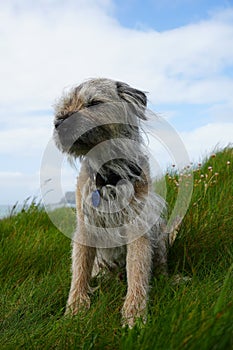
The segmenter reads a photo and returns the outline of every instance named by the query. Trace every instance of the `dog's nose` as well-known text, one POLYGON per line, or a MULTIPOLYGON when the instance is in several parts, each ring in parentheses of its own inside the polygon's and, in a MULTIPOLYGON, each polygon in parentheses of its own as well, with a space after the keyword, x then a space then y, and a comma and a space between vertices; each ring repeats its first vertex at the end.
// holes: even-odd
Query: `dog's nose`
POLYGON ((59 119, 55 121, 54 124, 55 128, 57 128, 63 123, 64 119, 59 119))

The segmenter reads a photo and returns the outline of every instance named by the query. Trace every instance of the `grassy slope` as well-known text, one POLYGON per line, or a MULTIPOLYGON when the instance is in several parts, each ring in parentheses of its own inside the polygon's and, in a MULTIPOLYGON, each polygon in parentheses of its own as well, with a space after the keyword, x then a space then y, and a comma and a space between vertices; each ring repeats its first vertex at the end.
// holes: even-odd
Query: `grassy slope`
MULTIPOLYGON (((0 267, 1 279, 1 349, 128 349, 233 349, 233 283, 232 273, 233 239, 232 219, 233 207, 233 149, 227 149, 213 156, 198 170, 194 172, 195 185, 191 204, 169 256, 170 276, 168 280, 162 278, 158 280, 152 279, 148 320, 147 325, 142 327, 136 327, 131 331, 120 327, 120 311, 126 290, 126 283, 113 274, 103 277, 98 281, 99 287, 92 296, 92 305, 90 310, 72 319, 63 318, 63 314, 70 282, 70 240, 55 229, 45 213, 32 205, 28 211, 0 221, 1 243, 1 263, 0 267), (190 282, 175 284, 173 276, 179 272, 192 277, 190 282)), ((167 176, 168 200, 172 206, 177 191, 176 176, 167 176)), ((93 281, 93 286, 97 285, 97 281, 93 281)))

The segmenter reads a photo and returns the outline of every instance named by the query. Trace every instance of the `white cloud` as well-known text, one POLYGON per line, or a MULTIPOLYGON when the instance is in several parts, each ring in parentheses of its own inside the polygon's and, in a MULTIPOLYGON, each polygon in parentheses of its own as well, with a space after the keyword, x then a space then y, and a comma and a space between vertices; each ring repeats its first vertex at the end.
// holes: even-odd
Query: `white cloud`
POLYGON ((228 123, 211 123, 196 129, 190 132, 181 132, 181 138, 182 138, 190 156, 191 160, 201 160, 211 152, 214 151, 215 146, 221 148, 228 146, 229 144, 233 145, 233 121, 228 123))
POLYGON ((159 119, 156 123, 155 119, 152 125, 149 129, 153 131, 149 133, 149 142, 151 158, 151 162, 153 174, 159 174, 161 169, 163 171, 175 163, 179 170, 181 170, 191 162, 197 163, 207 157, 215 150, 221 149, 229 145, 233 146, 233 122, 225 123, 215 122, 217 123, 211 123, 187 132, 178 133, 167 121, 163 120, 160 123, 159 119))
POLYGON ((28 127, 23 127, 25 128, 10 129, 0 131, 0 154, 2 154, 17 157, 38 156, 38 153, 43 151, 43 149, 46 145, 51 132, 49 129, 41 127, 36 127, 32 128, 28 127))
POLYGON ((104 52, 111 39, 107 32, 113 29, 109 18, 95 6, 90 8, 90 2, 82 2, 82 6, 74 12, 72 8, 58 8, 54 5, 55 11, 44 14, 33 9, 16 13, 8 9, 3 9, 0 17, 1 43, 2 47, 0 73, 2 79, 5 83, 1 93, 1 102, 11 106, 13 101, 18 104, 20 108, 44 108, 45 105, 49 106, 53 103, 54 99, 66 85, 73 84, 80 80, 100 71, 105 65, 109 64, 112 53, 104 59, 104 52))
POLYGON ((52 104, 55 97, 59 96, 64 86, 76 83, 91 76, 106 76, 123 79, 150 92, 152 102, 183 102, 200 103, 231 99, 233 87, 232 81, 222 76, 222 69, 233 64, 233 10, 225 11, 223 15, 215 16, 203 22, 160 33, 151 30, 147 32, 123 28, 109 15, 107 10, 110 6, 110 2, 78 1, 76 7, 74 1, 69 1, 69 5, 57 7, 52 1, 53 10, 45 14, 36 7, 16 12, 2 5, 1 24, 1 44, 2 48, 0 74, 5 83, 1 92, 0 102, 9 106, 15 103, 19 104, 19 108, 43 108, 52 104))
MULTIPOLYGON (((233 101, 228 102, 230 103, 222 104, 221 103, 211 106, 208 110, 208 114, 209 112, 215 122, 232 122, 233 120, 233 101)), ((232 133, 233 135, 233 132, 232 133)))

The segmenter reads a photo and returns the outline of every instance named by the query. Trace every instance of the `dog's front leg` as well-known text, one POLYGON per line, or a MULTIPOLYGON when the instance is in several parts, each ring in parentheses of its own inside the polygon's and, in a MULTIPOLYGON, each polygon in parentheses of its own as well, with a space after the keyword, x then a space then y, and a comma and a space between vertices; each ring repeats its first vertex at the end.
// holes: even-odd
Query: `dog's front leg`
POLYGON ((80 308, 90 308, 90 299, 88 295, 88 291, 90 290, 89 284, 95 256, 96 248, 87 246, 74 241, 73 243, 72 260, 72 279, 71 284, 66 310, 66 314, 70 314, 74 315, 77 314, 80 308))
POLYGON ((140 238, 131 243, 127 245, 127 260, 126 264, 127 272, 127 280, 128 286, 126 298, 122 309, 123 325, 127 325, 132 328, 137 318, 142 317, 145 322, 146 316, 146 308, 149 285, 149 281, 152 262, 152 249, 151 244, 149 239, 145 237, 140 237, 140 238))

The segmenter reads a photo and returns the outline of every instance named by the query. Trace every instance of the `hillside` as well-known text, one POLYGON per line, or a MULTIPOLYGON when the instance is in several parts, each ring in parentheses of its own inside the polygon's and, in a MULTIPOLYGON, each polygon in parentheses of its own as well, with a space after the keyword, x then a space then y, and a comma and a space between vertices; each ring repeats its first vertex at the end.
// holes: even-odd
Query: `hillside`
MULTIPOLYGON (((120 311, 126 290, 126 281, 117 274, 106 275, 93 281, 93 286, 99 286, 92 296, 92 304, 90 310, 71 319, 63 317, 70 281, 70 240, 58 231, 53 225, 45 212, 33 204, 26 210, 0 221, 1 245, 0 251, 1 261, 0 269, 1 279, 1 308, 0 312, 1 332, 1 349, 151 349, 192 349, 205 350, 220 349, 224 350, 233 348, 233 227, 233 148, 228 148, 213 155, 193 169, 194 185, 190 206, 182 223, 176 240, 169 253, 169 278, 152 279, 151 285, 148 321, 145 326, 136 326, 132 331, 121 328, 120 311)), ((167 198, 171 211, 177 195, 179 178, 174 170, 166 174, 167 198)))

